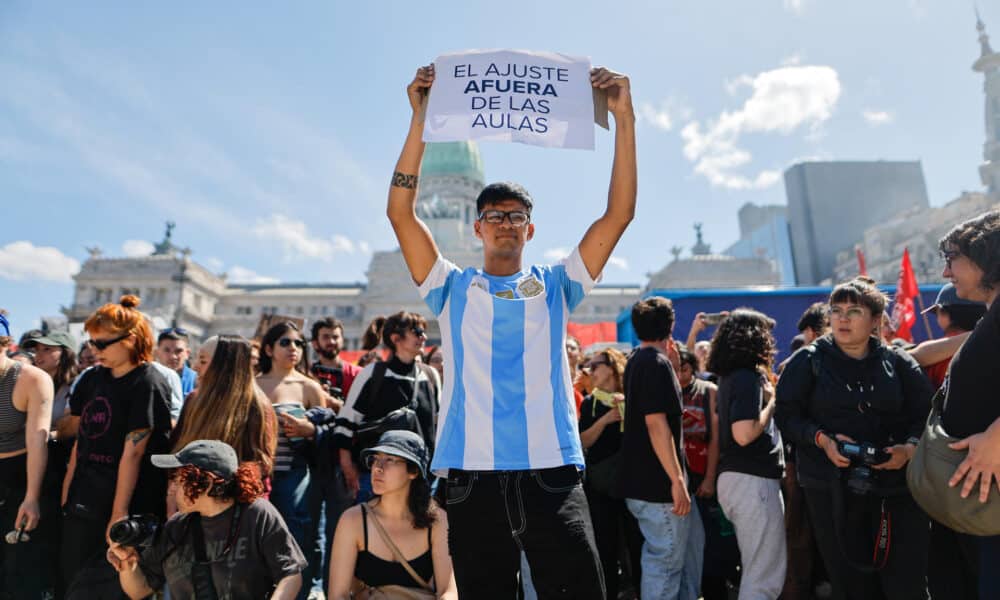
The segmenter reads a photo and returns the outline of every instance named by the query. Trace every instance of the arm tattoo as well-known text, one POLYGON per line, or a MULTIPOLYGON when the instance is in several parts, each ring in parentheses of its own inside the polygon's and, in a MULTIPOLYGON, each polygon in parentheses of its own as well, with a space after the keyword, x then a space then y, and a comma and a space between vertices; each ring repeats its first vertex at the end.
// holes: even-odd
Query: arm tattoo
POLYGON ((392 177, 392 186, 410 189, 414 189, 417 187, 418 177, 417 175, 406 174, 396 171, 392 177))
POLYGON ((133 431, 128 434, 128 439, 130 439, 134 445, 137 445, 151 433, 151 429, 142 429, 133 431))

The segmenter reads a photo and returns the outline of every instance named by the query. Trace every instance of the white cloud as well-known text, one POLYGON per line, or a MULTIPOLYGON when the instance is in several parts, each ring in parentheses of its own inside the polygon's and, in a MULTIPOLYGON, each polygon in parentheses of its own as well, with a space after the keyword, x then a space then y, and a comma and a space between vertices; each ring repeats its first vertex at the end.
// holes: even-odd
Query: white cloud
POLYGON ((263 276, 250 269, 237 265, 230 268, 227 273, 227 279, 230 283, 243 284, 272 284, 279 283, 279 279, 267 276, 263 276))
POLYGON ((65 255, 55 247, 47 246, 35 246, 30 241, 13 241, 0 248, 0 278, 11 280, 36 280, 62 282, 70 282, 73 275, 79 271, 80 265, 79 261, 65 255))
POLYGON ((122 245, 122 253, 128 257, 139 257, 148 256, 154 252, 154 245, 150 242, 143 240, 126 240, 122 245))
MULTIPOLYGON (((546 260, 552 262, 556 262, 568 256, 573 250, 567 247, 554 247, 544 251, 543 255, 546 260)), ((628 270, 629 266, 627 259, 614 255, 607 260, 607 266, 614 267, 623 270, 628 270)))
POLYGON ((894 119, 894 114, 889 111, 883 111, 871 109, 866 109, 862 111, 862 115, 865 121, 870 125, 877 126, 891 123, 894 119))
POLYGON ((693 111, 683 102, 675 97, 670 97, 656 104, 649 102, 640 102, 637 115, 640 122, 646 123, 655 128, 664 131, 671 131, 677 122, 688 121, 691 117, 693 111))
POLYGON ((260 239, 275 242, 281 246, 284 260, 290 262, 305 259, 318 259, 324 261, 330 261, 338 254, 366 253, 370 248, 366 242, 356 242, 341 234, 336 234, 327 238, 311 234, 306 223, 281 214, 276 213, 267 218, 258 218, 251 232, 260 239))
POLYGON ((777 170, 762 170, 751 177, 735 171, 747 165, 753 160, 750 152, 738 146, 741 138, 746 133, 774 133, 788 135, 803 126, 809 126, 812 132, 818 131, 820 126, 830 118, 841 93, 841 87, 837 73, 832 67, 792 65, 762 72, 754 76, 743 75, 725 84, 731 94, 746 86, 752 90, 751 95, 737 111, 724 111, 715 119, 703 125, 695 120, 681 129, 684 156, 695 164, 694 172, 703 176, 714 186, 732 189, 762 189, 774 184, 781 178, 777 170))
POLYGON ((783 0, 783 5, 786 10, 798 15, 802 14, 804 9, 805 0, 783 0))

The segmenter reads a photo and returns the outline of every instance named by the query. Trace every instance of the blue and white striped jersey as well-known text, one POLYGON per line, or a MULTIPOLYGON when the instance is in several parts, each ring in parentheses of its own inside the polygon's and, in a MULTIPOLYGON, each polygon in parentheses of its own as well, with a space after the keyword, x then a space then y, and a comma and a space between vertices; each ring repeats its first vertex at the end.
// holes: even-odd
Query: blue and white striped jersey
POLYGON ((596 283, 589 274, 577 249, 557 265, 537 265, 507 277, 491 276, 476 268, 461 269, 440 256, 418 290, 440 323, 445 370, 432 470, 443 477, 450 468, 469 470, 522 470, 548 468, 571 464, 583 467, 584 460, 576 422, 572 379, 565 351, 566 328, 569 316, 596 283))

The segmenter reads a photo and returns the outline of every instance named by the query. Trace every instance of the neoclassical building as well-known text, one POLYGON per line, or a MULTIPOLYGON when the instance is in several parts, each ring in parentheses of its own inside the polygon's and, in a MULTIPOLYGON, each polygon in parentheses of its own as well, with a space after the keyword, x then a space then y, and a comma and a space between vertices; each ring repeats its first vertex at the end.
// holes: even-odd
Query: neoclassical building
MULTIPOLYGON (((372 318, 405 309, 428 317, 430 343, 438 341, 440 332, 417 292, 399 250, 374 252, 366 273, 367 282, 245 284, 227 283, 225 274, 216 274, 193 259, 191 250, 173 244, 173 224, 168 224, 166 234, 150 256, 125 258, 107 257, 94 247, 75 278, 73 304, 64 310, 72 330, 80 325, 95 308, 128 292, 141 296, 142 306, 157 327, 176 326, 188 329, 197 339, 224 332, 252 336, 262 314, 274 314, 303 318, 307 324, 325 316, 334 316, 344 323, 348 349, 358 349, 362 333, 372 318)), ((476 218, 475 199, 484 185, 483 163, 477 145, 472 142, 428 143, 421 172, 417 203, 418 214, 429 226, 443 254, 461 267, 481 264, 483 249, 472 228, 476 218)), ((571 321, 583 324, 613 320, 639 297, 641 285, 599 285, 576 310, 571 321)))

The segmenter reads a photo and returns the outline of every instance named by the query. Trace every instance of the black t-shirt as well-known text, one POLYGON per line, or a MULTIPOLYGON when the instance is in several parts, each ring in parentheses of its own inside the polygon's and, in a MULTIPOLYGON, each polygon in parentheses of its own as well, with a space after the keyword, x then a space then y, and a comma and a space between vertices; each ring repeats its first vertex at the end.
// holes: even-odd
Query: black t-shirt
MULTIPOLYGON (((274 506, 267 500, 259 499, 241 509, 239 524, 234 528, 232 521, 237 509, 232 507, 214 517, 201 517, 207 558, 212 563, 212 578, 219 599, 268 599, 275 585, 283 578, 303 571, 308 563, 274 506)), ((195 560, 190 514, 178 513, 167 522, 152 546, 142 553, 139 566, 150 587, 156 590, 166 584, 174 600, 185 600, 194 598, 191 567, 195 560)))
POLYGON ((943 425, 949 435, 962 438, 985 431, 1000 415, 1000 344, 1000 301, 995 301, 976 326, 957 354, 953 357, 945 385, 947 401, 943 415, 943 425))
MULTIPOLYGON (((586 465, 591 466, 597 464, 617 453, 621 447, 623 436, 620 423, 612 423, 605 427, 601 434, 590 448, 586 449, 586 465)), ((581 433, 593 426, 595 422, 602 418, 611 408, 596 399, 591 395, 587 395, 581 405, 579 424, 579 429, 581 433)))
POLYGON ((110 519, 118 468, 128 433, 138 430, 151 429, 130 505, 130 514, 151 513, 161 516, 165 515, 166 471, 154 467, 149 460, 150 455, 169 451, 171 391, 168 381, 149 363, 140 365, 120 378, 113 377, 110 369, 96 366, 85 373, 75 387, 69 401, 72 415, 80 417, 77 445, 76 467, 68 501, 68 508, 101 519, 110 519))
POLYGON ((671 483, 652 446, 645 420, 647 414, 664 414, 672 435, 674 448, 683 470, 685 464, 682 449, 682 404, 680 387, 668 358, 653 347, 648 347, 637 350, 627 362, 624 377, 624 386, 626 399, 625 430, 622 444, 623 452, 621 473, 618 479, 619 492, 622 497, 660 503, 672 503, 671 483))
POLYGON ((732 423, 746 420, 758 420, 765 404, 762 386, 763 375, 756 371, 743 368, 721 377, 717 394, 717 402, 719 415, 720 445, 719 474, 728 471, 775 479, 783 477, 784 471, 783 447, 780 434, 773 417, 760 436, 746 446, 741 446, 732 437, 732 423))

